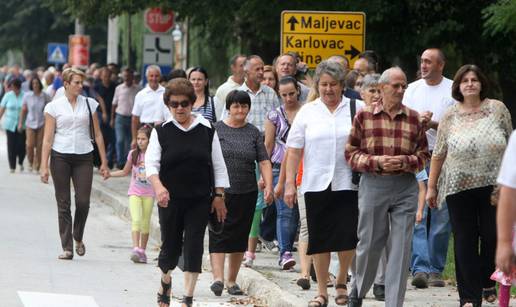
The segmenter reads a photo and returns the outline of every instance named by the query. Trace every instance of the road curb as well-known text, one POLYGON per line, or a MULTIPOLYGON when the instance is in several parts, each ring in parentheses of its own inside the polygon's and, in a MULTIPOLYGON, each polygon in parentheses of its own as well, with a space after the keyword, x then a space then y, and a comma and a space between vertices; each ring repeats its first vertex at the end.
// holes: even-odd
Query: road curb
MULTIPOLYGON (((248 295, 258 298, 266 302, 268 307, 294 307, 303 306, 307 303, 298 297, 283 290, 276 284, 268 279, 262 274, 254 270, 247 268, 241 268, 238 277, 238 282, 242 288, 246 290, 248 295)), ((99 180, 93 180, 91 197, 112 208, 115 214, 121 218, 130 221, 130 214, 128 208, 128 200, 127 196, 123 195, 106 186, 106 183, 99 180)), ((150 233, 150 237, 158 243, 160 240, 160 235, 159 224, 157 214, 153 214, 151 221, 150 233)), ((209 258, 206 254, 203 258, 203 268, 210 270, 209 258)))
POLYGON ((237 280, 242 288, 247 290, 248 295, 256 297, 265 300, 268 307, 294 307, 305 306, 307 302, 296 296, 282 289, 276 284, 268 279, 262 274, 254 270, 247 268, 241 268, 237 280))

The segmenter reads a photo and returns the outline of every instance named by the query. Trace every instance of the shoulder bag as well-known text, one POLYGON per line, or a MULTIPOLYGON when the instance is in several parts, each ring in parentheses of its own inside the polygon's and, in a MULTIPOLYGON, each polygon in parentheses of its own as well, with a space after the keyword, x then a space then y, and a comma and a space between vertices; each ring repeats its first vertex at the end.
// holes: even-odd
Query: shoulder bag
MULTIPOLYGON (((350 102, 351 123, 353 126, 353 122, 356 112, 356 99, 352 98, 350 102)), ((352 183, 358 186, 360 182, 361 173, 360 172, 352 171, 352 183)))
POLYGON ((91 109, 89 103, 89 98, 86 98, 86 104, 88 109, 89 115, 89 122, 90 138, 93 148, 92 157, 93 155, 93 164, 95 167, 99 167, 101 165, 101 161, 98 147, 95 140, 95 131, 94 127, 92 114, 91 109))

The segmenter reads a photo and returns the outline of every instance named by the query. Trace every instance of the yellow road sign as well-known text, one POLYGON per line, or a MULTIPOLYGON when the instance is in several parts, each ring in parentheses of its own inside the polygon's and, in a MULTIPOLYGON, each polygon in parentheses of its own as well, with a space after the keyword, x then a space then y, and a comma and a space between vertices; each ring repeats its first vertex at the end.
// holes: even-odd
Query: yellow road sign
POLYGON ((351 65, 356 60, 359 53, 365 50, 365 13, 361 12, 337 12, 315 11, 283 11, 281 21, 281 52, 297 52, 302 60, 312 69, 316 67, 321 61, 328 58, 333 55, 339 55, 347 57, 351 65))

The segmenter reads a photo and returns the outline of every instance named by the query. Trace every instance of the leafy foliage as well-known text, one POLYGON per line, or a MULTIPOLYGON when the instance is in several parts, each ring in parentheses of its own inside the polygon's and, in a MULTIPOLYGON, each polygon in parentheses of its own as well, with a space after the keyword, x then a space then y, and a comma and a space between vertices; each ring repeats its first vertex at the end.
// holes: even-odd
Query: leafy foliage
POLYGON ((494 4, 492 4, 483 10, 484 18, 486 19, 485 24, 486 26, 485 33, 489 35, 503 34, 507 34, 510 32, 516 32, 516 1, 506 0, 501 0, 494 4))

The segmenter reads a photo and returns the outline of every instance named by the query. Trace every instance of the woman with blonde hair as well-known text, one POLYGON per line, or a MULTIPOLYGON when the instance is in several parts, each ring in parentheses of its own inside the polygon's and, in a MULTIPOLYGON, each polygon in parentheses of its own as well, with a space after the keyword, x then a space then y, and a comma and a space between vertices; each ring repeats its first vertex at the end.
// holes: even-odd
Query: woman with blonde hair
POLYGON ((101 162, 100 171, 105 179, 109 176, 104 144, 96 112, 98 104, 95 100, 81 95, 85 73, 72 67, 63 71, 64 94, 46 105, 44 110, 45 116, 45 123, 40 174, 43 183, 48 183, 49 175, 48 161, 50 156, 50 170, 54 184, 56 198, 58 207, 59 229, 63 252, 58 258, 64 260, 73 260, 73 245, 75 240, 75 251, 80 256, 85 255, 86 249, 82 239, 89 209, 91 189, 93 177, 93 154, 94 148, 92 144, 93 138, 98 147, 101 162), (75 193, 75 215, 72 224, 72 217, 70 211, 71 202, 70 187, 70 180, 73 184, 75 193))

